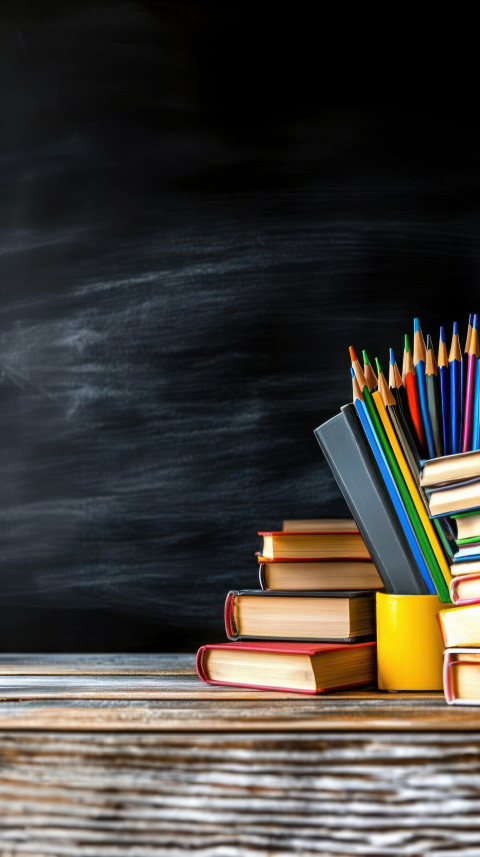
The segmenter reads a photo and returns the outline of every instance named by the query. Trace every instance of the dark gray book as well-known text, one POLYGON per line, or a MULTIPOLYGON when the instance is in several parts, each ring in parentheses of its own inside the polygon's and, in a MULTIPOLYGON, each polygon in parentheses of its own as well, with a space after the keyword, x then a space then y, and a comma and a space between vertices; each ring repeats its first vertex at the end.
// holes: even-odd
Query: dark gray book
POLYGON ((316 437, 356 523, 387 592, 398 594, 428 594, 428 589, 423 579, 372 452, 358 420, 354 404, 342 407, 341 412, 315 430, 316 437))
POLYGON ((228 639, 233 641, 244 640, 263 640, 296 642, 313 641, 352 643, 375 639, 375 592, 356 590, 293 591, 235 590, 228 593, 225 605, 225 626, 228 639))

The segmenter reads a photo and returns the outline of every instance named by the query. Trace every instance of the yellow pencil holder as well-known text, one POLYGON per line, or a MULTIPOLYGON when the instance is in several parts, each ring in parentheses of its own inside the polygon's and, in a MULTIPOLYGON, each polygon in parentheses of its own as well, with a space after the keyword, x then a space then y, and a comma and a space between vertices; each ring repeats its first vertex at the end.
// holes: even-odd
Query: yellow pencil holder
POLYGON ((377 592, 376 598, 378 687, 390 691, 435 691, 443 689, 442 675, 443 655, 443 644, 436 614, 451 605, 443 604, 436 595, 396 595, 377 592))

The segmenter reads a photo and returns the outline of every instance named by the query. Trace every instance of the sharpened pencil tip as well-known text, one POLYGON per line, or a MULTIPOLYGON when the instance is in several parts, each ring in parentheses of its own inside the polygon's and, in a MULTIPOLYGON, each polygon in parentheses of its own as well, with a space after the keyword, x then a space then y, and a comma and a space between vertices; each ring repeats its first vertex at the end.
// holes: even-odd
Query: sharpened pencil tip
POLYGON ((474 314, 472 320, 472 328, 477 329, 478 323, 478 318, 477 314, 474 314))
POLYGON ((404 347, 405 351, 409 352, 410 351, 410 347, 409 338, 408 334, 405 334, 404 341, 404 347))
POLYGON ((421 334, 421 330, 419 320, 418 318, 414 318, 414 332, 420 332, 421 334))
POLYGON ((349 348, 349 353, 352 363, 356 361, 357 361, 357 359, 355 351, 352 345, 349 348))
POLYGON ((375 360, 377 371, 378 374, 382 373, 382 371, 379 359, 380 358, 376 357, 375 360))
POLYGON ((364 363, 368 365, 370 362, 367 354, 365 350, 362 350, 362 355, 364 363))
POLYGON ((395 360, 393 349, 394 348, 390 348, 389 351, 389 358, 391 365, 394 365, 396 361, 395 360))
POLYGON ((440 342, 444 343, 446 342, 445 331, 444 326, 440 326, 440 342))
POLYGON ((453 324, 453 336, 458 335, 458 322, 454 321, 453 324))
POLYGON ((432 338, 430 334, 429 335, 428 333, 426 342, 427 348, 427 350, 433 349, 433 345, 432 338))

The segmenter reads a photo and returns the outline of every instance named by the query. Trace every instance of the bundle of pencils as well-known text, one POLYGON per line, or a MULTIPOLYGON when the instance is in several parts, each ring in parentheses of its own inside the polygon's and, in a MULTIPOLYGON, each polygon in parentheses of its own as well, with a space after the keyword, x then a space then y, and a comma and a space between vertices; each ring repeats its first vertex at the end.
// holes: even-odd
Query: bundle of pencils
POLYGON ((432 458, 480 449, 480 370, 478 328, 478 319, 476 313, 469 318, 463 356, 461 347, 457 322, 454 322, 450 349, 448 353, 445 328, 440 326, 438 349, 436 353, 432 338, 429 334, 425 342, 418 318, 414 319, 412 352, 409 335, 405 334, 402 375, 396 363, 392 348, 389 353, 389 373, 387 381, 376 358, 378 379, 365 351, 362 352, 363 371, 352 347, 349 352, 359 392, 368 400, 368 395, 378 389, 384 405, 396 420, 397 430, 408 436, 409 446, 417 451, 420 458, 432 458))

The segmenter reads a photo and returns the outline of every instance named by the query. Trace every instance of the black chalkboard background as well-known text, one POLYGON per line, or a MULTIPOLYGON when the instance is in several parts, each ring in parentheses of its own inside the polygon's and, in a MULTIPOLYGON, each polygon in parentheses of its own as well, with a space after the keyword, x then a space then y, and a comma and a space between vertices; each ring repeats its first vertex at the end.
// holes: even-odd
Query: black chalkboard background
POLYGON ((313 437, 313 429, 351 397, 346 346, 352 343, 386 359, 389 344, 401 359, 402 335, 418 313, 426 333, 478 309, 480 210, 479 133, 459 109, 359 107, 373 74, 325 29, 319 33, 305 17, 260 18, 249 5, 73 2, 16 4, 1 9, 0 270, 0 459, 0 646, 5 650, 179 650, 222 638, 222 607, 228 588, 256 585, 257 529, 278 527, 284 518, 348 513, 313 437))

